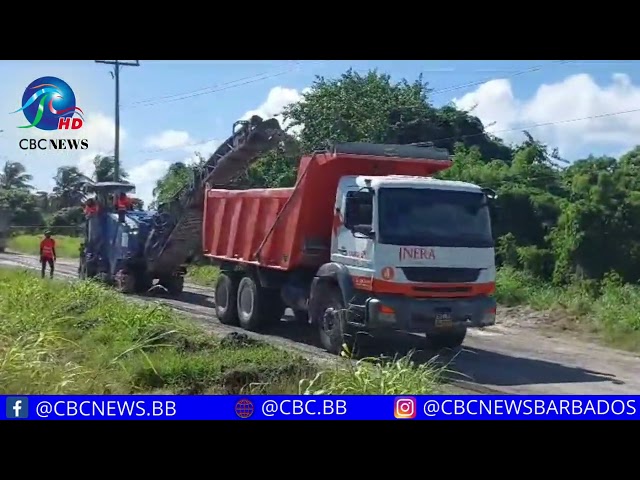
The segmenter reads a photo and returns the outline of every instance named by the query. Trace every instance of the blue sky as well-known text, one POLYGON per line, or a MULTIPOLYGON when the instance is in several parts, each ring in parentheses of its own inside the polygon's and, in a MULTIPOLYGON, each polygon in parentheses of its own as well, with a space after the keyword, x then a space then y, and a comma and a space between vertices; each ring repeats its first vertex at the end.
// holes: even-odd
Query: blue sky
MULTIPOLYGON (((554 62, 541 60, 513 61, 149 61, 142 60, 140 67, 124 67, 121 72, 121 160, 138 187, 138 194, 148 202, 154 183, 172 162, 191 159, 195 150, 208 155, 229 134, 234 121, 253 112, 268 115, 278 113, 286 103, 298 99, 301 91, 311 85, 315 75, 336 77, 350 67, 363 72, 373 68, 391 74, 394 79, 414 79, 421 73, 435 91, 432 99, 437 106, 453 101, 461 107, 473 110, 493 132, 510 142, 523 138, 518 128, 546 124, 529 131, 558 149, 565 158, 572 160, 590 153, 618 155, 635 145, 640 135, 640 113, 619 113, 640 108, 640 63, 627 61, 554 62)), ((89 61, 0 61, 0 76, 6 89, 0 104, 5 114, 0 114, 0 159, 24 162, 33 177, 37 189, 50 190, 53 184, 51 178, 60 165, 79 165, 90 175, 90 160, 96 153, 111 153, 113 148, 114 82, 109 74, 110 66, 89 61), (16 129, 24 119, 7 113, 20 107, 20 100, 25 87, 35 79, 44 76, 59 76, 74 89, 78 104, 85 112, 87 124, 73 136, 89 139, 90 149, 84 152, 24 152, 18 148, 18 140, 26 136, 42 137, 42 133, 16 129)), ((67 133, 53 132, 55 136, 70 137, 67 133)))

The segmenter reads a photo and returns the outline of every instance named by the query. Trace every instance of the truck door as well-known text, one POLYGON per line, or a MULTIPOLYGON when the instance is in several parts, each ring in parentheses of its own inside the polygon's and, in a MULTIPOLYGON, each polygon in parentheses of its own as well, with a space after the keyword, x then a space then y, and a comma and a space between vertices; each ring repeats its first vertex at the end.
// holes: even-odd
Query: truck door
POLYGON ((335 203, 341 207, 336 208, 336 220, 334 224, 334 237, 332 241, 332 251, 331 260, 347 266, 355 283, 366 280, 370 283, 373 272, 372 266, 373 250, 373 192, 367 191, 349 190, 335 203))

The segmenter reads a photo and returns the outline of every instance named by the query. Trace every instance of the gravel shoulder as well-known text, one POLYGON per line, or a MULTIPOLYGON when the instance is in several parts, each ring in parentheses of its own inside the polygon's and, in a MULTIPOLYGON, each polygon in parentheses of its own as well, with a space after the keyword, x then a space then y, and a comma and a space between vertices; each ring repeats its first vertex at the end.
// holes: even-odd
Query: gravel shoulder
MULTIPOLYGON (((521 394, 636 394, 640 389, 640 356, 591 343, 568 332, 556 332, 544 327, 552 321, 549 315, 524 308, 498 309, 497 325, 483 330, 471 330, 462 350, 447 360, 453 376, 458 380, 457 388, 469 392, 485 393, 498 392, 521 394)), ((213 334, 221 335, 242 329, 223 325, 216 321, 211 289, 188 284, 179 300, 152 296, 130 296, 133 301, 159 301, 187 315, 213 334)), ((317 347, 313 341, 313 331, 290 323, 287 318, 269 334, 250 333, 253 337, 296 352, 316 362, 332 362, 336 358, 317 347)), ((6 253, 0 255, 0 267, 13 267, 40 268, 36 257, 20 254, 6 253)), ((404 353, 413 348, 420 348, 421 340, 417 335, 399 335, 386 344, 393 352, 404 353)), ((56 265, 59 276, 76 277, 76 261, 61 258, 56 265)))

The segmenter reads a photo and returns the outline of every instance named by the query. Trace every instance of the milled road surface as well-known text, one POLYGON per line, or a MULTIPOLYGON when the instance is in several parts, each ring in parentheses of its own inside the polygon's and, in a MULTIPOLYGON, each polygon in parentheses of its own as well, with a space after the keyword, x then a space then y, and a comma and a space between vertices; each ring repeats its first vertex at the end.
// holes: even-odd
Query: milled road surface
MULTIPOLYGON (((467 384, 464 388, 472 391, 489 392, 495 391, 520 394, 640 394, 640 356, 588 343, 563 332, 551 335, 539 327, 545 316, 529 314, 524 310, 512 309, 498 309, 498 325, 482 330, 471 330, 461 351, 451 361, 449 368, 457 372, 457 376, 467 384)), ((216 320, 211 289, 188 284, 179 300, 155 296, 126 296, 135 301, 158 301, 188 316, 216 335, 223 335, 232 331, 245 332, 239 328, 222 325, 216 320)), ((323 362, 335 360, 334 356, 328 354, 314 344, 314 333, 311 329, 292 324, 286 320, 267 334, 254 334, 250 335, 286 349, 295 351, 312 360, 323 362)), ((0 266, 39 269, 39 264, 36 257, 19 254, 0 254, 0 266)), ((412 348, 420 348, 421 338, 415 335, 403 335, 399 345, 397 339, 392 342, 393 349, 402 353, 412 348)), ((57 276, 76 277, 77 262, 60 259, 56 266, 57 276)))

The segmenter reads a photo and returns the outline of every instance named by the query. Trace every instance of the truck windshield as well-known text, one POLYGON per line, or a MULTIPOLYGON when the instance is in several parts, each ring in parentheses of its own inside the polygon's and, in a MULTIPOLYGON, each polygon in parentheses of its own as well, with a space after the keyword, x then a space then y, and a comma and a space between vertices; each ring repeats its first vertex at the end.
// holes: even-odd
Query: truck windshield
POLYGON ((379 192, 378 208, 379 212, 378 241, 383 244, 427 246, 488 248, 493 246, 490 218, 486 197, 481 193, 447 190, 404 188, 382 188, 379 192))

